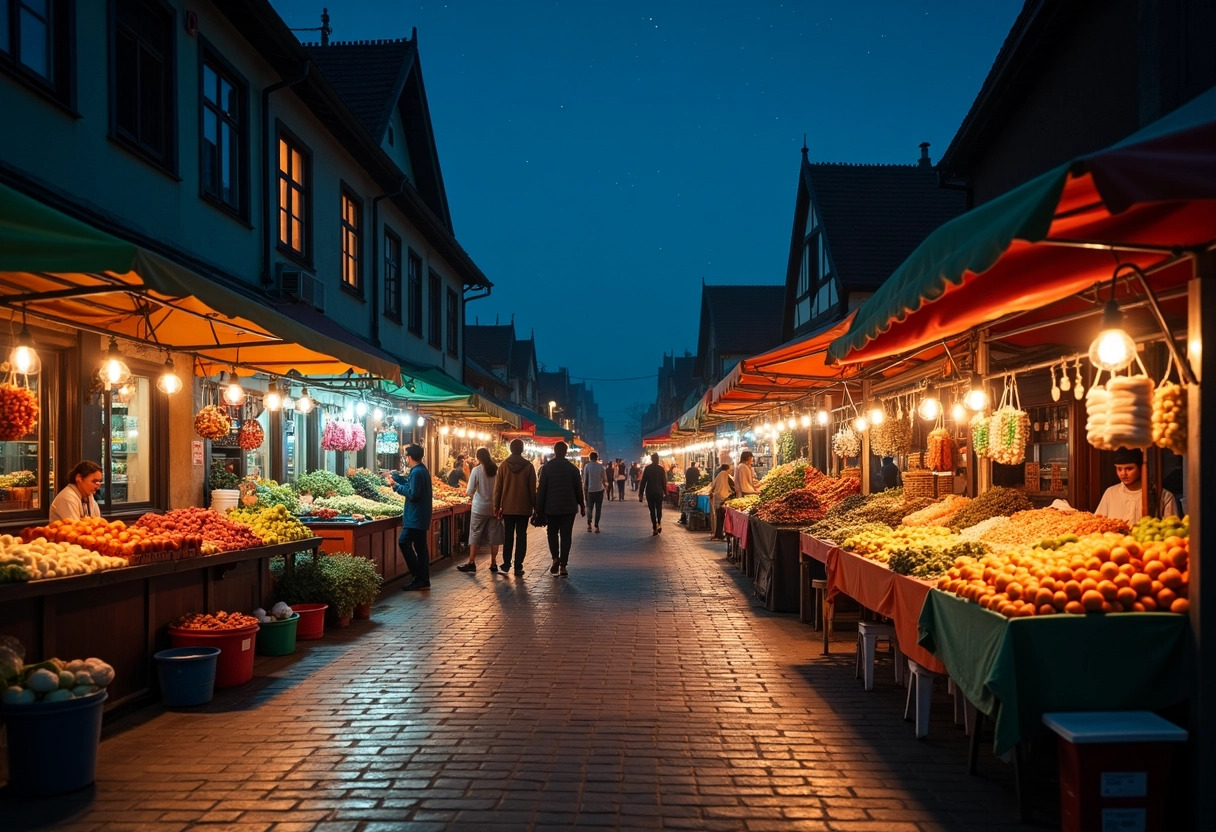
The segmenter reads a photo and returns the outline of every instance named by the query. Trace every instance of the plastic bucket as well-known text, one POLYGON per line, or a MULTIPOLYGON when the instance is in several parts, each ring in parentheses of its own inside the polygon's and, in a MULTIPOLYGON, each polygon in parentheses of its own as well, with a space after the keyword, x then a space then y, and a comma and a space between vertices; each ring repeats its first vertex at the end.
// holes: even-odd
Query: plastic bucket
POLYGON ((321 603, 292 604, 292 609, 299 617, 296 638, 302 640, 314 640, 322 638, 324 633, 325 613, 329 605, 321 603))
POLYGON ((239 489, 216 489, 211 492, 212 499, 210 509, 224 515, 228 509, 236 507, 239 503, 240 493, 239 489))
POLYGON ((257 652, 263 655, 274 656, 288 655, 294 652, 297 635, 297 627, 300 615, 293 612, 292 616, 284 620, 261 624, 257 644, 257 652))
POLYGON ((9 790, 17 795, 39 797, 63 794, 87 787, 94 782, 102 722, 103 705, 109 695, 103 690, 80 698, 59 702, 39 702, 23 705, 5 705, 0 708, 0 715, 6 727, 8 747, 9 790))
POLYGON ((159 651, 154 656, 157 664, 163 703, 169 707, 186 707, 204 704, 211 701, 216 680, 217 662, 222 653, 221 648, 190 646, 159 651))
POLYGON ((252 680, 256 638, 259 628, 257 624, 243 629, 228 631, 206 631, 168 628, 173 647, 215 647, 221 650, 216 662, 215 688, 222 688, 238 686, 252 680))

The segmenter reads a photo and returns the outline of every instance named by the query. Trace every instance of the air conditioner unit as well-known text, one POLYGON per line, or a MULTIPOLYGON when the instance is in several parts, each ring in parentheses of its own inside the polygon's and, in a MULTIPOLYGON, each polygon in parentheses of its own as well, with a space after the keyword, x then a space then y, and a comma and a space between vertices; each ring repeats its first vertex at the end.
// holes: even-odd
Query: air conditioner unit
POLYGON ((279 275, 279 283, 280 295, 285 298, 299 301, 310 305, 320 312, 325 312, 325 286, 313 275, 297 269, 281 269, 279 275))

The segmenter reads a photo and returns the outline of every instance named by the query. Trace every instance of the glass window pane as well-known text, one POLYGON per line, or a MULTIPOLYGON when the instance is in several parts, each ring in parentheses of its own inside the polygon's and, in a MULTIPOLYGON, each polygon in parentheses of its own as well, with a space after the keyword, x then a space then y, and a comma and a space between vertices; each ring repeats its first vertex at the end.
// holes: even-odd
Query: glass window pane
POLYGON ((219 97, 218 101, 222 111, 231 116, 235 117, 237 113, 237 101, 238 97, 232 84, 227 79, 219 78, 219 97))
POLYGON ((222 194, 225 201, 235 205, 236 201, 235 183, 237 178, 235 168, 236 160, 233 154, 234 143, 230 127, 224 124, 221 128, 222 141, 221 146, 220 172, 221 176, 222 194))
POLYGON ((50 78, 50 61, 49 28, 45 19, 32 14, 23 8, 19 17, 20 47, 20 59, 23 64, 44 78, 50 78))
POLYGON ((219 103, 216 92, 218 77, 210 65, 204 65, 203 72, 203 92, 205 100, 212 103, 219 103))
POLYGON ((8 52, 12 51, 10 27, 9 26, 9 0, 0 0, 0 51, 8 52))
POLYGON ((110 461, 111 504, 147 502, 151 499, 150 471, 151 447, 148 431, 150 424, 150 391, 152 387, 149 378, 133 377, 123 390, 115 391, 111 396, 110 439, 111 448, 110 461))
POLYGON ((285 140, 280 139, 279 144, 279 170, 284 173, 289 173, 289 149, 285 140))

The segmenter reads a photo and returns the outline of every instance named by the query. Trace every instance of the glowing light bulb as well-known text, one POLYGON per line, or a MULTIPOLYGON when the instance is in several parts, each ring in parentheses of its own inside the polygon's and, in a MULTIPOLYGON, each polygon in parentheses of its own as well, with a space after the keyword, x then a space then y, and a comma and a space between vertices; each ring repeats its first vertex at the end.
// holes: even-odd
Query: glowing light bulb
POLYGON ((878 402, 872 402, 869 406, 867 415, 870 425, 875 426, 881 425, 885 420, 885 408, 878 402))
POLYGON ((9 361, 13 372, 18 374, 29 375, 37 374, 41 368, 41 362, 37 353, 31 346, 19 345, 12 350, 9 361))
POLYGON ((383 421, 384 417, 384 413, 382 409, 377 407, 372 411, 373 419, 378 422, 383 421))
POLYGON ((967 417, 966 409, 963 404, 957 402, 952 406, 951 413, 952 419, 957 422, 963 422, 967 417))
POLYGON ((816 420, 819 426, 824 427, 828 425, 830 421, 830 414, 825 410, 820 409, 816 416, 816 420))
POLYGON ((307 414, 313 409, 314 403, 310 396, 306 387, 302 389, 301 396, 295 402, 295 411, 302 414, 307 414))
POLYGON ((1135 345, 1131 338, 1120 328, 1103 331, 1098 337, 1090 348, 1089 355, 1091 362, 1098 368, 1109 371, 1117 371, 1126 367, 1132 362, 1135 351, 1135 345))
POLYGON ((102 382, 110 388, 120 386, 129 380, 131 374, 128 366, 123 360, 119 352, 115 338, 111 336, 107 357, 101 366, 100 373, 102 382))
POLYGON ((234 375, 229 384, 224 388, 223 397, 226 403, 233 407, 238 407, 244 404, 247 398, 247 394, 243 387, 239 384, 234 375))
POLYGON ((446 426, 441 427, 440 431, 441 435, 446 436, 450 434, 450 427, 446 426))
POLYGON ((987 409, 989 404, 989 399, 986 391, 981 388, 973 388, 964 396, 964 403, 967 408, 973 411, 979 412, 987 409))
POLYGON ((167 359, 164 366, 163 371, 157 382, 157 389, 168 395, 172 395, 180 391, 183 387, 183 381, 177 376, 174 365, 171 359, 167 359))
POLYGON ((868 430, 870 426, 870 423, 864 415, 858 415, 853 422, 853 427, 857 432, 862 433, 868 430))
POLYGON ((417 419, 416 423, 419 428, 423 427, 425 424, 425 420, 423 416, 419 415, 417 419))
POLYGON ((271 382, 267 392, 263 398, 263 405, 267 411, 276 412, 283 408, 283 397, 280 392, 276 383, 271 382))
POLYGON ((802 428, 809 428, 811 425, 811 418, 809 414, 802 414, 800 421, 802 428))
POLYGON ((942 411, 941 402, 937 399, 932 390, 928 390, 917 406, 917 414, 924 420, 929 421, 937 419, 940 415, 942 411))
POLYGON ((355 411, 352 407, 348 405, 343 412, 344 420, 348 422, 353 421, 355 411))
POLYGON ((368 407, 364 401, 358 401, 355 406, 355 415, 361 419, 367 415, 368 407))

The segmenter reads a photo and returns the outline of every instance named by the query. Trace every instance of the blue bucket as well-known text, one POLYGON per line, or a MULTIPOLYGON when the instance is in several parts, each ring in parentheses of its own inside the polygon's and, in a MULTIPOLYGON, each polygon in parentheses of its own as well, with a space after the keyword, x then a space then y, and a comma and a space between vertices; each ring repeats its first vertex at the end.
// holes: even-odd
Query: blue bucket
POLYGON ((167 707, 186 707, 204 704, 211 701, 216 680, 217 660, 221 652, 220 648, 199 646, 171 648, 157 652, 154 656, 157 662, 162 698, 167 707))
POLYGON ((43 797, 63 794, 87 787, 94 782, 106 691, 101 691, 67 701, 4 705, 0 710, 0 716, 7 730, 9 769, 8 789, 14 794, 32 797, 43 797))

